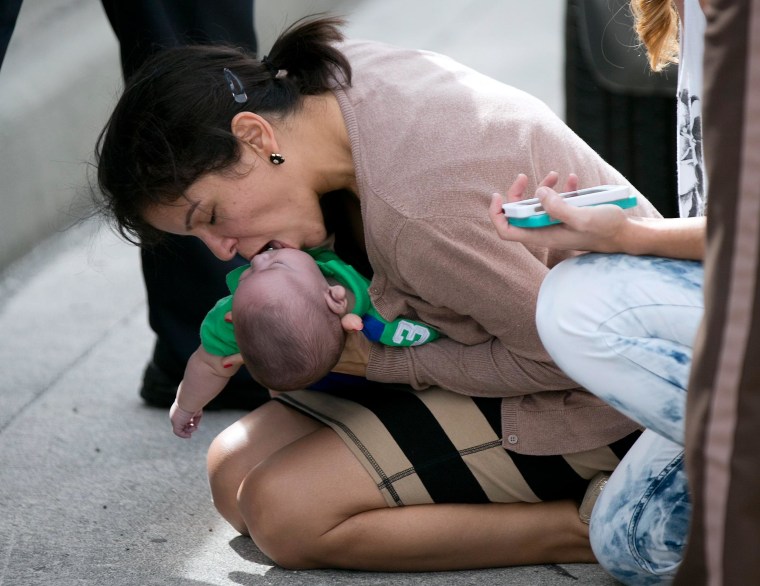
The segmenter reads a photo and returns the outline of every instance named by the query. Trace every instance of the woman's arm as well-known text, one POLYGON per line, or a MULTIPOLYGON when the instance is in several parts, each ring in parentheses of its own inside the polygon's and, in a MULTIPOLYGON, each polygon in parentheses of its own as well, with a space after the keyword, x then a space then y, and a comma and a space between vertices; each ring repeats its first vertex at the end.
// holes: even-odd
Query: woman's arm
MULTIPOLYGON (((535 324, 535 305, 539 287, 548 269, 544 264, 547 253, 543 248, 532 252, 522 244, 500 241, 486 218, 438 217, 432 219, 408 221, 396 240, 399 279, 405 290, 412 291, 424 310, 416 317, 440 329, 446 338, 411 348, 392 348, 372 344, 366 377, 381 382, 406 383, 418 389, 437 386, 472 396, 514 396, 537 392, 579 388, 553 362, 541 344, 535 324), (440 311, 439 322, 433 321, 440 311)), ((414 298, 409 298, 410 307, 415 307, 414 298)))
MULTIPOLYGON (((697 260, 703 259, 706 224, 705 218, 640 218, 628 216, 618 206, 608 205, 580 208, 569 205, 550 188, 543 187, 536 190, 536 196, 550 215, 564 223, 539 229, 514 227, 509 224, 502 210, 503 199, 499 193, 493 195, 489 211, 489 216, 500 237, 505 240, 562 249, 581 250, 612 253, 619 252, 635 255, 648 255, 697 260)), ((509 189, 507 195, 508 201, 520 201, 528 179, 522 174, 509 189)))

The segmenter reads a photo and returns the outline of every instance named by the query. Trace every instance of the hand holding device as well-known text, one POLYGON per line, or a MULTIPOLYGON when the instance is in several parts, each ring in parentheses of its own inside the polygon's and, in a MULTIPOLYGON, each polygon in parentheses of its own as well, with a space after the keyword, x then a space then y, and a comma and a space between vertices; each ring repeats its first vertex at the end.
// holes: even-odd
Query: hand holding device
MULTIPOLYGON (((637 206, 636 194, 630 195, 629 186, 607 185, 595 187, 558 194, 569 204, 578 207, 606 204, 613 204, 624 209, 637 206)), ((560 223, 560 221, 551 217, 547 214, 537 197, 516 202, 508 203, 502 206, 504 213, 511 225, 527 228, 538 228, 560 223)))

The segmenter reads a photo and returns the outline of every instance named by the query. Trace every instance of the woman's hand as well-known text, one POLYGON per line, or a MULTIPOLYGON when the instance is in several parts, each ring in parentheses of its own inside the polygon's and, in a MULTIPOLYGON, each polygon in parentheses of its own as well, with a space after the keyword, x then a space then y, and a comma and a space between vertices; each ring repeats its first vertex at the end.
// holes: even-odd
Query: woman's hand
POLYGON ((341 318, 341 325, 344 330, 349 333, 360 332, 363 328, 363 322, 361 317, 353 313, 348 313, 341 318))
POLYGON ((364 335, 357 331, 348 333, 346 337, 346 343, 343 352, 339 361, 333 369, 334 372, 364 377, 366 377, 366 373, 371 343, 364 335))
MULTIPOLYGON (((550 173, 542 182, 535 194, 548 214, 563 223, 541 228, 519 228, 509 224, 502 208, 503 200, 500 194, 494 192, 489 210, 489 216, 500 237, 506 240, 561 249, 594 251, 601 252, 625 252, 624 242, 631 223, 622 209, 614 205, 602 205, 579 208, 568 204, 552 189, 558 181, 557 173, 550 173)), ((523 200, 528 178, 521 173, 507 192, 507 200, 511 202, 523 200)), ((577 189, 578 179, 576 175, 570 175, 564 191, 573 191, 577 189)))

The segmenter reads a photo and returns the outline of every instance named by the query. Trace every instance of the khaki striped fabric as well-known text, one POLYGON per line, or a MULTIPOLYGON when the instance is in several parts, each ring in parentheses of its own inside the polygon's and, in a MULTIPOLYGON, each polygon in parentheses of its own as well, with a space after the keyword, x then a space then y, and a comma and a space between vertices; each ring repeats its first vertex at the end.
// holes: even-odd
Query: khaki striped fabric
POLYGON ((600 471, 612 471, 638 435, 638 431, 615 445, 564 456, 529 456, 512 453, 504 449, 500 435, 500 398, 473 398, 441 390, 430 390, 419 392, 391 389, 362 389, 343 394, 312 391, 297 391, 278 395, 277 400, 328 425, 338 434, 372 477, 389 506, 438 503, 531 502, 568 498, 581 500, 591 477, 600 471))

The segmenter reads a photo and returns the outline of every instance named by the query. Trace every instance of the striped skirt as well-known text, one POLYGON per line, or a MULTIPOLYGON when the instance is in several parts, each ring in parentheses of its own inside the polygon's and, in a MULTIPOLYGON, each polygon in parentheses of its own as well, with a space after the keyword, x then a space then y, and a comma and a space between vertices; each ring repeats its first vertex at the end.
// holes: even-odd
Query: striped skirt
POLYGON ((585 452, 553 456, 528 456, 505 450, 502 445, 501 418, 501 398, 475 398, 441 390, 415 392, 379 385, 365 388, 326 392, 296 391, 277 395, 276 400, 331 427, 358 459, 373 479, 389 506, 441 503, 534 502, 563 499, 581 500, 591 478, 598 472, 613 470, 641 433, 636 432, 610 445, 585 452))

